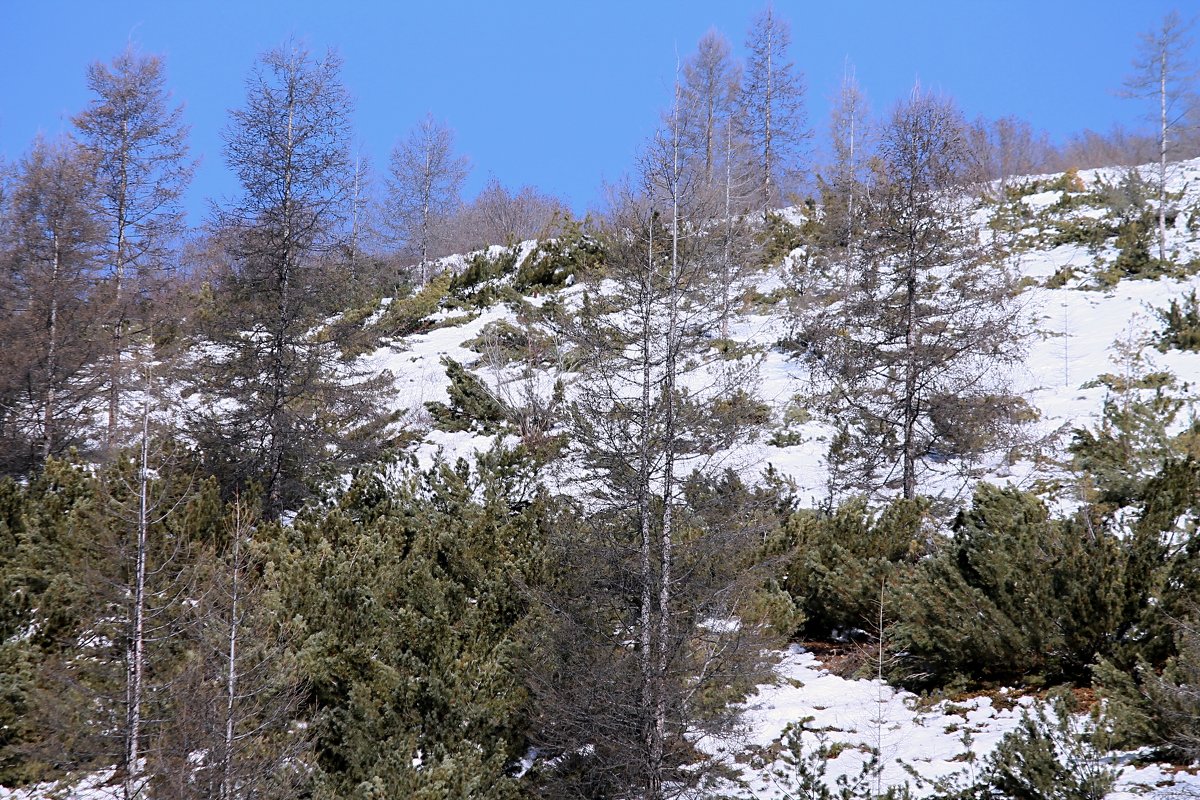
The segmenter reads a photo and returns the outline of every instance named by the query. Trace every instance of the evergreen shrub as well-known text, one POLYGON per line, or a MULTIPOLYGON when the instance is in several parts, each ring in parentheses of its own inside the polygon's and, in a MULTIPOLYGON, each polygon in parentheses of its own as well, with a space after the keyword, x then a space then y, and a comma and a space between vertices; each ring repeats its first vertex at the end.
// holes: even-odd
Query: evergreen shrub
POLYGON ((893 671, 896 679, 918 686, 999 682, 1037 685, 1065 681, 1087 681, 1089 666, 1098 654, 1110 653, 1125 610, 1123 552, 1119 538, 1082 520, 1051 519, 1044 504, 1034 496, 1012 489, 980 484, 971 508, 960 513, 954 524, 954 535, 936 555, 919 563, 910 580, 895 585, 889 599, 898 619, 890 634, 892 650, 901 655, 893 671))

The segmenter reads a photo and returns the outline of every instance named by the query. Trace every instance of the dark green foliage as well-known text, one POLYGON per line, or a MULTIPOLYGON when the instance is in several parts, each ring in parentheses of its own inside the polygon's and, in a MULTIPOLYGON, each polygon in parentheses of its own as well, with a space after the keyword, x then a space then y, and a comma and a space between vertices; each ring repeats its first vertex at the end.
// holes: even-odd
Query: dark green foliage
POLYGON ((1121 646, 1112 656, 1122 669, 1132 669, 1138 659, 1149 661, 1157 670, 1174 653, 1173 636, 1176 623, 1192 613, 1200 595, 1200 537, 1196 536, 1197 513, 1200 506, 1200 463, 1189 457, 1167 459, 1157 474, 1147 482, 1136 520, 1124 539, 1126 558, 1124 589, 1126 595, 1125 624, 1121 631, 1121 646))
POLYGON ((905 654, 896 675, 915 684, 941 684, 953 680, 1018 682, 1036 684, 1066 680, 1087 680, 1088 668, 1098 654, 1110 653, 1126 609, 1123 582, 1125 559, 1120 539, 1094 527, 1089 520, 1053 520, 1039 499, 1019 491, 980 484, 971 508, 957 516, 954 538, 934 557, 921 563, 912 580, 896 588, 891 599, 899 619, 892 633, 894 650, 905 654))
MULTIPOLYGON (((809 237, 816 229, 816 223, 806 221, 803 226, 798 226, 789 221, 781 214, 769 211, 766 215, 763 227, 756 233, 761 246, 760 262, 764 267, 777 265, 794 250, 804 245, 809 237)), ((807 206, 808 220, 815 219, 815 206, 810 200, 807 206)))
POLYGON ((1042 703, 1035 705, 1032 712, 1023 712, 1019 728, 1005 735, 986 761, 977 797, 1000 797, 1015 800, 1103 800, 1112 789, 1121 771, 1110 766, 1093 741, 1093 729, 1074 716, 1080 711, 1069 694, 1058 694, 1048 710, 1042 703))
POLYGON ((1151 255, 1150 248, 1155 229, 1155 214, 1148 210, 1135 217, 1121 220, 1116 229, 1116 241, 1117 255, 1112 264, 1098 273, 1097 277, 1101 286, 1113 286, 1123 278, 1157 279, 1167 272, 1167 266, 1151 255))
POLYGON ((1126 582, 1131 623, 1122 637, 1122 647, 1109 658, 1098 661, 1094 678, 1106 703, 1106 713, 1112 728, 1115 746, 1130 747, 1151 745, 1173 760, 1193 760, 1200 750, 1194 687, 1200 680, 1200 642, 1196 633, 1197 606, 1200 595, 1200 539, 1195 532, 1200 493, 1200 464, 1189 458, 1168 460, 1148 484, 1138 520, 1133 527, 1130 559, 1126 582), (1191 696, 1184 686, 1193 686, 1191 696))
POLYGON ((1051 247, 1076 244, 1085 246, 1093 250, 1099 249, 1111 238, 1119 233, 1119 229, 1104 219, 1098 219, 1086 216, 1068 218, 1055 224, 1056 229, 1049 242, 1051 247))
MULTIPOLYGON (((133 535, 139 499, 136 462, 123 454, 98 471, 52 460, 29 486, 0 488, 1 528, 15 533, 16 549, 0 576, 5 602, 0 602, 0 662, 7 664, 5 680, 0 681, 0 718, 13 717, 18 723, 0 733, 0 781, 59 778, 64 771, 95 769, 121 763, 126 725, 128 675, 125 665, 132 636, 132 590, 135 555, 133 535)), ((149 519, 146 554, 146 658, 142 753, 149 755, 147 743, 160 740, 174 721, 172 695, 166 689, 178 672, 188 646, 183 599, 200 593, 190 579, 199 548, 219 545, 220 505, 215 481, 200 481, 164 465, 148 485, 149 519)))
POLYGON ((521 628, 528 613, 526 586, 537 586, 543 568, 540 551, 542 501, 532 490, 520 457, 496 451, 481 460, 477 470, 441 464, 424 475, 388 481, 382 472, 359 475, 335 507, 299 521, 288 551, 277 554, 289 571, 289 604, 305 627, 299 658, 309 690, 318 767, 316 797, 510 798, 516 795, 515 783, 505 772, 523 753, 527 701, 515 668, 524 661, 521 628))
POLYGON ((520 252, 519 245, 502 250, 494 256, 488 251, 480 251, 469 256, 463 271, 454 276, 449 285, 449 294, 460 302, 481 308, 491 304, 499 295, 498 279, 514 274, 520 252))
POLYGON ((1147 370, 1139 352, 1126 355, 1129 365, 1124 375, 1104 374, 1088 386, 1104 385, 1108 390, 1100 424, 1096 429, 1076 429, 1069 450, 1074 457, 1074 465, 1095 489, 1095 497, 1091 498, 1105 512, 1135 504, 1141 500, 1146 483, 1156 472, 1165 458, 1194 451, 1197 432, 1194 426, 1178 434, 1168 433, 1186 402, 1178 396, 1176 380, 1169 372, 1147 370))
POLYGON ((435 401, 426 402, 426 407, 434 418, 436 425, 440 430, 455 432, 472 430, 486 434, 498 432, 507 418, 506 409, 483 384, 459 363, 447 357, 443 357, 442 361, 451 382, 448 392, 450 400, 449 405, 435 401))
POLYGON ((526 292, 562 287, 573 280, 599 269, 604 260, 604 248, 599 240, 582 232, 578 223, 572 221, 562 235, 555 238, 540 241, 521 263, 512 285, 517 291, 526 292))
POLYGON ((71 635, 78 631, 89 610, 87 595, 72 572, 79 567, 86 541, 74 533, 75 521, 94 500, 94 482, 80 466, 51 459, 31 483, 21 486, 6 478, 0 484, 0 785, 13 785, 47 776, 48 764, 32 754, 51 733, 33 714, 39 667, 45 659, 69 645, 71 635))
POLYGON ((1158 669, 1141 659, 1134 670, 1124 670, 1103 659, 1096 667, 1096 681, 1105 703, 1105 718, 1110 728, 1112 744, 1119 747, 1151 746, 1158 757, 1182 763, 1191 763, 1200 757, 1200 698, 1195 690, 1200 684, 1200 628, 1193 613, 1192 619, 1176 621, 1174 642, 1177 652, 1158 669))
POLYGON ((1157 348, 1162 352, 1172 349, 1195 352, 1200 350, 1200 302, 1194 289, 1182 299, 1172 299, 1167 309, 1156 309, 1156 313, 1163 325, 1158 334, 1157 348))
POLYGON ((924 501, 896 500, 880 513, 872 513, 863 499, 846 503, 832 514, 804 510, 794 513, 774 537, 769 549, 775 552, 783 551, 780 584, 792 597, 805 619, 802 631, 807 636, 822 638, 836 632, 848 635, 857 630, 873 631, 877 624, 881 594, 885 586, 902 580, 927 548, 923 529, 929 505, 924 501))
POLYGON ((410 296, 393 299, 375 326, 386 336, 401 337, 420 332, 430 327, 427 318, 440 309, 441 303, 448 293, 453 277, 450 273, 446 272, 436 276, 410 296))

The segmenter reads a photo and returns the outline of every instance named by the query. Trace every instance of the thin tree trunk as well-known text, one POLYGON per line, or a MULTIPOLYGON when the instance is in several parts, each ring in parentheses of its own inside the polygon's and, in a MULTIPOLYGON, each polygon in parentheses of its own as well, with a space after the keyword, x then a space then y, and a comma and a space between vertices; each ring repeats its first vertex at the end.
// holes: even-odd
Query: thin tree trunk
POLYGON ((282 181, 282 233, 277 327, 274 345, 272 399, 268 424, 270 438, 267 463, 267 496, 272 515, 282 511, 282 492, 279 484, 283 468, 283 453, 285 441, 284 413, 287 402, 286 369, 285 358, 290 313, 290 280, 293 260, 291 220, 292 202, 292 157, 294 150, 294 115, 296 102, 293 87, 289 85, 288 112, 284 171, 282 181))
POLYGON ((660 800, 663 796, 662 786, 665 769, 664 748, 667 732, 666 682, 669 664, 672 617, 673 499, 674 490, 677 360, 680 290, 679 253, 679 181, 680 177, 678 117, 672 123, 672 157, 671 192, 672 196, 671 253, 668 280, 668 321, 663 381, 663 506, 660 551, 656 679, 659 684, 654 711, 654 748, 651 753, 651 780, 649 800, 660 800))
POLYGON ((54 238, 51 283, 51 297, 47 325, 48 341, 47 346, 45 402, 43 425, 42 462, 47 461, 52 451, 55 418, 54 409, 56 402, 56 385, 58 333, 58 288, 61 265, 61 254, 59 237, 55 233, 54 238))
POLYGON ((122 120, 122 142, 119 193, 116 210, 117 239, 114 260, 114 308, 116 315, 114 323, 109 382, 109 402, 106 441, 106 447, 111 449, 116 439, 119 415, 119 406, 122 387, 122 362, 123 336, 125 324, 124 293, 124 282, 126 241, 128 176, 127 157, 129 120, 122 120))
POLYGON ((150 368, 146 367, 147 382, 146 397, 143 401, 139 470, 139 502, 136 529, 133 615, 127 662, 127 707, 125 800, 131 800, 141 794, 141 743, 142 711, 146 657, 145 649, 146 570, 149 520, 149 464, 150 368))
POLYGON ((1165 215, 1166 207, 1166 172, 1168 141, 1167 97, 1168 55, 1165 45, 1161 54, 1160 83, 1160 118, 1161 124, 1160 137, 1159 190, 1158 224, 1159 244, 1159 258, 1162 263, 1166 263, 1166 253, 1165 249, 1166 229, 1165 215))
POLYGON ((772 58, 774 30, 773 16, 773 10, 768 6, 768 12, 766 59, 766 83, 764 101, 764 145, 763 156, 764 178, 764 213, 769 210, 771 202, 772 145, 772 136, 771 117, 773 97, 773 71, 772 58))
MULTIPOLYGON (((652 344, 651 340, 653 308, 654 232, 654 217, 651 213, 650 218, 647 263, 642 289, 642 339, 641 344, 642 374, 640 418, 639 508, 641 576, 640 643, 639 661, 642 672, 642 700, 644 709, 656 708, 657 703, 656 694, 657 686, 654 673, 654 630, 653 626, 654 584, 651 513, 651 428, 652 344)), ((654 753, 656 732, 653 725, 648 725, 645 734, 647 753, 654 753)))
POLYGON ((916 456, 915 425, 917 413, 917 400, 916 393, 917 371, 915 350, 917 346, 916 335, 916 315, 917 289, 915 264, 906 265, 905 334, 905 361, 903 448, 903 494, 906 499, 916 499, 916 456))
POLYGON ((240 631, 240 566, 241 541, 243 534, 243 513, 239 498, 235 498, 233 511, 234 517, 231 586, 231 606, 226 658, 226 687, 221 790, 221 800, 231 800, 234 795, 233 770, 233 750, 235 739, 235 713, 238 688, 237 677, 238 638, 240 631))
POLYGON ((722 273, 721 337, 726 340, 729 338, 729 321, 732 274, 731 253, 733 230, 732 207, 731 197, 733 144, 732 143, 732 117, 727 121, 726 140, 726 171, 724 191, 726 232, 723 244, 722 273))

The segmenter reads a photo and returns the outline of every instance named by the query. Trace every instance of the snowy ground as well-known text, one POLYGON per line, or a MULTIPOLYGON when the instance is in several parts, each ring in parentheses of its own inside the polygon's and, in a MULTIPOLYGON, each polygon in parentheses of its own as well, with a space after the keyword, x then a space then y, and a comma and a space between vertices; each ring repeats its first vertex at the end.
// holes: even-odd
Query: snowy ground
MULTIPOLYGON (((870 747, 881 753, 881 785, 913 783, 909 768, 930 782, 966 769, 964 732, 970 732, 973 750, 981 760, 1018 721, 1030 698, 997 703, 987 696, 918 710, 915 697, 874 680, 848 680, 826 671, 812 654, 795 648, 784 654, 777 669, 778 681, 749 698, 742 714, 746 739, 724 753, 741 770, 751 797, 774 800, 789 796, 771 771, 781 766, 774 759, 786 726, 804 719, 842 752, 829 763, 828 778, 858 775, 870 747)), ((1025 367, 1011 378, 1040 414, 1036 434, 1048 437, 1059 434, 1052 448, 1061 459, 1072 428, 1096 425, 1102 411, 1106 389, 1091 384, 1103 373, 1124 374, 1132 368, 1116 344, 1140 342, 1145 362, 1138 370, 1169 369, 1184 387, 1200 384, 1200 354, 1172 351, 1162 355, 1143 343, 1160 326, 1154 311, 1200 287, 1200 278, 1122 281, 1106 290, 1087 287, 1087 275, 1098 261, 1115 257, 1112 249, 1095 252, 1073 245, 1021 253, 1017 269, 1031 284, 1021 298, 1033 329, 1025 367), (1045 288, 1045 281, 1065 267, 1072 267, 1082 276, 1061 288, 1045 288)), ((445 354, 467 365, 478 365, 479 355, 460 346, 491 322, 513 316, 508 310, 495 306, 465 326, 406 338, 403 350, 382 351, 378 356, 402 378, 401 405, 416 409, 426 400, 444 400, 448 381, 438 359, 445 354)), ((756 394, 771 406, 778 425, 791 404, 802 401, 808 384, 801 365, 772 346, 789 334, 788 311, 783 303, 773 309, 758 308, 736 320, 731 338, 761 347, 756 394)), ((825 456, 830 428, 816 420, 795 427, 801 442, 781 448, 762 443, 739 459, 749 473, 760 474, 769 464, 794 481, 801 499, 816 502, 828 496, 825 456)), ((1193 215, 1200 216, 1200 163, 1184 163, 1173 175, 1171 190, 1182 193, 1181 212, 1169 234, 1168 247, 1182 264, 1200 256, 1200 237, 1186 227, 1193 215)), ((1186 773, 1171 774, 1156 766, 1133 767, 1126 758, 1114 797, 1200 795, 1200 777, 1186 773)), ((486 438, 430 431, 419 449, 422 464, 439 452, 454 457, 491 444, 486 438)), ((1026 487, 1063 469, 1030 461, 997 465, 982 479, 1026 487)), ((953 471, 933 476, 932 489, 964 501, 970 487, 953 471)), ((763 296, 784 285, 779 274, 763 274, 756 279, 756 287, 763 296)), ((1113 170, 1080 173, 1086 185, 1118 179, 1113 170)), ((1060 196, 1055 191, 1024 198, 1034 208, 1046 208, 1060 196)), ((480 368, 485 383, 495 378, 480 368)))
MULTIPOLYGON (((969 770, 964 734, 970 734, 971 749, 980 760, 1016 725, 1035 699, 998 694, 997 700, 984 696, 921 708, 916 696, 873 680, 849 680, 833 674, 800 646, 791 647, 777 666, 778 683, 763 687, 745 703, 742 718, 748 737, 730 756, 738 762, 747 787, 741 793, 759 800, 787 800, 787 779, 774 776, 773 769, 787 769, 772 757, 788 725, 808 718, 805 746, 816 748, 819 736, 841 753, 828 762, 827 780, 834 781, 840 774, 856 780, 872 749, 879 753, 882 767, 878 777, 880 787, 909 784, 919 797, 932 789, 917 785, 905 765, 929 783, 969 770)), ((1108 762, 1123 770, 1111 799, 1116 800, 1145 796, 1184 796, 1189 791, 1200 797, 1200 776, 1187 773, 1173 774, 1156 765, 1136 767, 1118 756, 1108 762)))
MULTIPOLYGON (((1112 247, 1094 253, 1077 244, 1020 253, 1016 268, 1030 285, 1019 298, 1032 330, 1024 366, 1009 377, 1040 415, 1030 436, 1058 438, 1048 455, 1062 457, 1071 429, 1096 424, 1103 407, 1105 388, 1087 385, 1104 373, 1124 374, 1132 367, 1116 348, 1117 342, 1143 340, 1160 325, 1154 311, 1200 287, 1200 275, 1183 279, 1123 280, 1108 290, 1089 287, 1088 274, 1095 263, 1116 257, 1112 247), (1061 288, 1046 288, 1044 282, 1064 267, 1074 267, 1081 275, 1061 288)), ((373 363, 397 375, 395 406, 406 413, 407 421, 426 432, 416 449, 421 465, 428 465, 437 453, 453 459, 490 446, 491 438, 464 433, 446 434, 430 427, 425 401, 445 401, 449 381, 440 360, 445 355, 473 369, 487 387, 500 391, 499 375, 488 369, 479 353, 462 346, 498 320, 514 321, 514 311, 502 305, 493 305, 468 322, 410 336, 374 354, 373 363)), ((754 307, 732 322, 731 339, 757 348, 758 367, 755 394, 773 408, 775 430, 782 429, 787 409, 803 404, 811 388, 804 365, 775 347, 791 332, 792 321, 785 300, 770 308, 754 307)), ((771 446, 763 440, 736 459, 749 478, 771 466, 795 482, 800 500, 815 503, 828 499, 828 471, 825 460, 831 428, 815 419, 786 428, 800 440, 791 446, 771 446)), ((1169 188, 1183 195, 1177 204, 1182 209, 1168 235, 1168 251, 1174 251, 1180 264, 1200 257, 1200 236, 1187 225, 1200 222, 1200 164, 1200 159, 1177 166, 1169 188)), ((955 464, 926 463, 922 491, 961 503, 969 499, 971 481, 964 480, 955 464)), ((1146 361, 1140 369, 1169 369, 1184 387, 1200 385, 1200 353, 1158 353, 1148 346, 1141 347, 1146 361)), ((982 479, 1025 487, 1056 473, 1045 459, 984 467, 982 479)), ((786 284, 779 271, 755 275, 751 282, 760 295, 768 295, 786 284)), ((1114 169, 1079 173, 1089 189, 1102 180, 1113 185, 1120 176, 1114 169)), ((1023 198, 1034 209, 1044 209, 1058 199, 1059 192, 1043 192, 1023 198)), ((579 297, 580 286, 565 290, 567 303, 579 297)), ((1086 208, 1072 213, 1093 217, 1097 212, 1086 208)), ((456 310, 439 315, 445 319, 464 313, 456 310)))
MULTIPOLYGON (((770 774, 777 745, 787 725, 810 717, 809 729, 822 729, 829 743, 847 744, 829 765, 828 777, 857 774, 870 747, 882 754, 884 784, 912 782, 904 763, 929 781, 964 769, 963 732, 970 731, 975 752, 984 757, 1019 720, 1028 698, 997 705, 989 696, 918 710, 915 697, 873 680, 846 680, 825 670, 812 654, 795 647, 782 655, 776 681, 749 698, 742 713, 746 740, 725 755, 742 770, 752 797, 774 800, 788 796, 770 774)), ((1181 280, 1123 280, 1109 290, 1086 290, 1075 281, 1062 288, 1044 288, 1045 280, 1066 266, 1086 271, 1098 257, 1111 259, 1112 251, 1096 254, 1076 245, 1023 253, 1018 269, 1034 283, 1022 296, 1035 327, 1025 368, 1012 377, 1040 413, 1039 432, 1045 435, 1095 423, 1102 411, 1105 389, 1086 386, 1104 372, 1120 374, 1129 368, 1114 347, 1115 342, 1135 340, 1158 327, 1153 311, 1200 287, 1200 275, 1181 280)), ((468 366, 479 366, 479 354, 462 346, 494 321, 513 318, 513 312, 497 304, 463 325, 452 325, 406 338, 371 355, 374 364, 396 375, 395 407, 405 413, 407 423, 425 431, 415 451, 422 466, 428 466, 438 454, 453 459, 490 446, 491 438, 432 430, 425 402, 446 401, 449 382, 440 359, 447 356, 468 366)), ((732 338, 762 347, 756 394, 772 407, 778 425, 791 403, 806 391, 806 377, 798 363, 772 347, 790 330, 785 306, 758 308, 737 320, 732 338)), ((801 442, 781 448, 762 443, 739 459, 749 473, 761 473, 769 464, 795 481, 801 500, 821 501, 827 494, 827 470, 824 462, 829 429, 817 420, 794 426, 801 442)), ((1200 160, 1179 166, 1172 179, 1171 190, 1182 194, 1181 213, 1169 235, 1169 247, 1185 262, 1200 256, 1200 237, 1186 227, 1200 212, 1200 160)), ((1186 773, 1171 775, 1154 766, 1137 768, 1126 765, 1114 797, 1171 796, 1180 791, 1200 797, 1200 777, 1186 773)), ((1181 384, 1200 385, 1200 353, 1160 353, 1145 349, 1149 362, 1173 372, 1181 384)), ((1047 475, 1045 464, 998 465, 983 479, 1026 486, 1047 475)), ((89 800, 110 796, 92 778, 64 795, 89 800)), ((52 796, 46 787, 22 791, 0 789, 0 800, 33 800, 52 796)), ((965 499, 961 478, 949 473, 933 489, 965 499)), ((779 275, 765 274, 756 283, 764 295, 783 284, 779 275)), ((1047 192, 1024 198, 1031 207, 1046 208, 1059 194, 1047 192)), ((1079 175, 1089 185, 1101 177, 1113 182, 1115 172, 1095 171, 1079 175)), ((486 385, 495 385, 496 375, 479 370, 486 385)))

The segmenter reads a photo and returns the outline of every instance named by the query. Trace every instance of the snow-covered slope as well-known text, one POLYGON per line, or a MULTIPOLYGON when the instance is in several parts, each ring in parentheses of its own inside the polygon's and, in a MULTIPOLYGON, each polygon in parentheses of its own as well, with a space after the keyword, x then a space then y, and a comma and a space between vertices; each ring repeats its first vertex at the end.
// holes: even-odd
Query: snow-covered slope
MULTIPOLYGON (((1051 247, 1054 232, 1072 218, 1097 218, 1104 212, 1084 202, 1066 211, 1055 210, 1062 191, 1037 191, 1019 198, 1035 218, 1019 235, 1023 242, 1014 255, 1015 266, 1027 286, 1020 297, 1031 328, 1026 362, 1010 379, 1040 414, 1031 435, 1038 439, 1096 423, 1103 408, 1106 388, 1094 382, 1103 373, 1121 374, 1131 368, 1117 348, 1119 342, 1139 343, 1146 362, 1139 369, 1168 369, 1185 385, 1200 381, 1200 354, 1177 351, 1157 353, 1144 342, 1159 325, 1154 311, 1200 287, 1200 274, 1155 279, 1125 279, 1105 288, 1096 275, 1116 258, 1115 243, 1093 249, 1077 243, 1051 247)), ((771 465, 795 482, 800 498, 816 502, 827 498, 828 475, 825 459, 831 428, 814 413, 806 423, 789 422, 789 412, 804 403, 811 387, 804 364, 776 346, 792 332, 793 320, 786 299, 771 304, 747 303, 730 328, 731 339, 758 348, 757 396, 773 409, 772 429, 790 434, 775 441, 796 443, 779 446, 767 444, 771 431, 738 460, 750 476, 771 465)), ((487 386, 502 395, 507 378, 476 351, 463 345, 476 339, 492 322, 515 321, 516 311, 497 302, 466 322, 412 335, 378 351, 372 358, 398 376, 395 403, 410 423, 426 429, 416 449, 425 463, 438 451, 453 458, 490 445, 491 438, 464 433, 447 434, 431 427, 423 403, 445 400, 449 380, 440 359, 447 356, 468 366, 487 386)), ((1174 168, 1169 187, 1180 210, 1168 232, 1168 249, 1177 264, 1200 264, 1200 160, 1184 163, 1174 168)), ((1055 473, 1051 457, 1010 464, 997 463, 982 472, 984 479, 1026 487, 1055 473)), ((927 464, 923 492, 964 501, 970 494, 956 465, 927 464)), ((752 275, 748 282, 758 297, 783 297, 792 263, 789 258, 781 268, 752 275)), ((1120 171, 1096 170, 1078 174, 1088 192, 1120 184, 1120 171)), ((580 286, 561 291, 558 298, 568 304, 580 296, 580 286)), ((1062 434, 1046 456, 1060 455, 1068 437, 1062 434)), ((1028 180, 1034 188, 1056 182, 1052 175, 1028 180)), ((982 229, 997 207, 989 206, 979 213, 982 229)), ((441 320, 463 315, 463 311, 439 313, 441 320)))
MULTIPOLYGON (((1123 279, 1108 287, 1096 277, 1117 255, 1113 241, 1094 249, 1080 244, 1051 245, 1050 232, 1071 216, 1094 218, 1103 212, 1087 205, 1058 213, 1062 191, 1045 189, 1017 199, 1031 211, 1030 225, 1017 233, 1026 242, 1016 255, 1016 266, 1028 285, 1021 298, 1033 329, 1024 366, 1012 379, 1039 414, 1035 434, 1045 438, 1048 458, 990 465, 978 478, 1032 488, 1042 479, 1060 477, 1070 429, 1097 424, 1107 390, 1095 380, 1104 373, 1120 374, 1131 368, 1118 343, 1139 344, 1146 362, 1138 369, 1167 369, 1183 386, 1200 386, 1200 353, 1173 351, 1159 353, 1143 344, 1158 324, 1154 311, 1200 287, 1200 275, 1188 273, 1154 279, 1123 279)), ((820 731, 841 752, 829 762, 828 778, 857 774, 870 748, 876 748, 884 761, 883 784, 914 781, 904 764, 928 781, 968 768, 962 735, 969 732, 975 754, 986 755, 1006 732, 1013 729, 1032 700, 1001 695, 917 708, 917 698, 876 681, 844 679, 824 669, 813 654, 796 647, 780 655, 776 681, 749 697, 741 712, 743 738, 736 742, 706 742, 701 746, 726 758, 746 779, 751 797, 788 798, 783 779, 776 777, 784 728, 807 718, 809 731, 820 731)), ((492 436, 437 430, 424 404, 448 401, 445 357, 462 363, 499 395, 514 378, 471 345, 492 323, 516 321, 517 311, 500 302, 477 312, 441 311, 431 319, 440 326, 396 340, 368 357, 374 365, 397 376, 393 404, 416 435, 413 451, 423 466, 439 455, 454 459, 491 446, 492 436)), ((788 303, 747 303, 731 326, 731 339, 753 346, 758 363, 756 395, 772 409, 772 429, 787 434, 776 447, 764 436, 736 461, 747 476, 759 475, 770 465, 794 482, 800 499, 819 503, 829 494, 826 455, 831 428, 817 416, 789 414, 802 404, 810 385, 802 364, 777 346, 793 327, 788 303)), ((1177 264, 1200 264, 1200 160, 1175 166, 1169 187, 1180 210, 1169 231, 1168 248, 1177 264)), ((1200 794, 1200 776, 1124 764, 1117 797, 1134 797, 1171 787, 1200 794)), ((924 489, 965 502, 970 489, 958 470, 931 464, 932 478, 924 489)), ((757 298, 770 297, 789 282, 783 269, 752 276, 757 298)), ((1078 174, 1086 190, 1121 182, 1118 170, 1098 170, 1078 174)), ((0 790, 0 798, 28 800, 48 795, 43 790, 0 790)), ((568 287, 557 298, 569 305, 581 296, 581 287, 568 287)), ((100 797, 100 790, 82 787, 70 797, 100 797)), ((553 375, 543 375, 541 392, 553 383, 553 375)))
MULTIPOLYGON (((1160 325, 1154 311, 1200 287, 1200 276, 1192 269, 1154 280, 1125 278, 1108 287, 1098 275, 1117 257, 1115 242, 1093 248, 1078 244, 1051 245, 1053 232, 1070 217, 1097 218, 1102 210, 1087 206, 1056 212, 1062 191, 1036 191, 1016 201, 1027 205, 1035 219, 1019 235, 1026 241, 1014 257, 1027 286, 1021 299, 1032 328, 1027 359, 1011 380, 1039 413, 1033 437, 1045 440, 1043 458, 991 465, 978 478, 1029 488, 1062 475, 1070 430, 1098 423, 1107 391, 1096 379, 1105 373, 1122 374, 1133 368, 1121 343, 1141 351, 1139 370, 1166 369, 1175 375, 1182 390, 1200 383, 1200 353, 1173 351, 1158 353, 1146 341, 1160 325)), ((781 738, 787 725, 809 718, 809 730, 820 730, 841 753, 829 763, 828 779, 857 775, 870 747, 878 749, 883 761, 882 784, 914 782, 907 767, 929 782, 963 770, 967 765, 963 733, 970 733, 972 750, 982 758, 1017 724, 1029 698, 1001 702, 985 697, 918 710, 915 697, 874 681, 844 679, 825 670, 812 654, 795 647, 781 656, 776 684, 763 687, 744 704, 742 741, 704 744, 734 763, 757 798, 788 798, 786 787, 777 776, 781 738)), ((795 482, 800 498, 818 502, 828 497, 825 457, 831 428, 818 418, 788 423, 789 412, 803 402, 809 379, 801 363, 776 346, 792 330, 789 306, 782 300, 772 305, 747 305, 731 327, 731 339, 756 347, 759 361, 756 395, 772 408, 774 429, 787 431, 786 446, 768 445, 766 436, 738 460, 747 475, 760 474, 769 465, 795 482)), ((513 321, 514 311, 497 304, 466 324, 412 336, 374 356, 399 376, 398 404, 420 421, 424 401, 446 399, 447 376, 438 359, 447 356, 470 366, 485 384, 499 390, 503 379, 478 353, 463 346, 499 319, 513 321)), ((1167 247, 1177 265, 1200 264, 1200 160, 1174 168, 1169 188, 1181 210, 1170 227, 1167 247)), ((1167 787, 1200 792, 1200 777, 1124 763, 1116 797, 1134 797, 1167 787)), ((454 457, 491 445, 488 437, 428 430, 417 449, 426 464, 437 452, 454 457)), ((923 489, 963 502, 970 497, 970 485, 955 468, 928 465, 933 475, 923 489)), ((751 279, 760 299, 788 285, 784 269, 757 274, 751 279)), ((1117 170, 1096 170, 1078 175, 1087 190, 1119 185, 1122 175, 1117 170)), ((576 287, 565 290, 566 302, 580 293, 576 287)), ((804 734, 815 747, 815 734, 804 734)))

